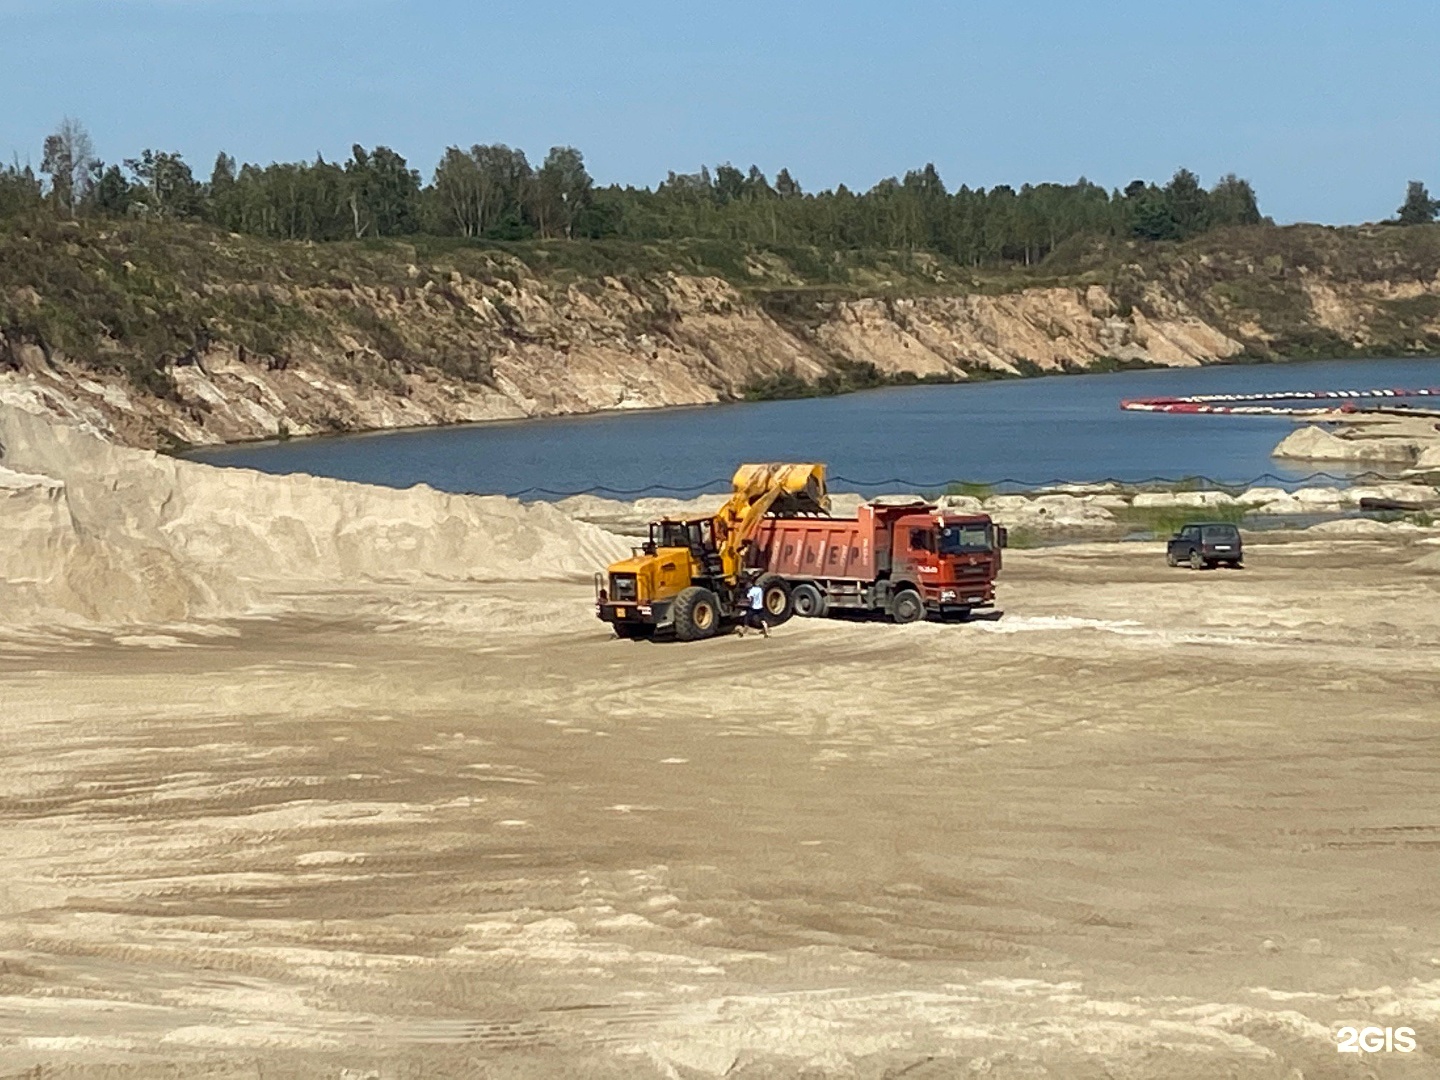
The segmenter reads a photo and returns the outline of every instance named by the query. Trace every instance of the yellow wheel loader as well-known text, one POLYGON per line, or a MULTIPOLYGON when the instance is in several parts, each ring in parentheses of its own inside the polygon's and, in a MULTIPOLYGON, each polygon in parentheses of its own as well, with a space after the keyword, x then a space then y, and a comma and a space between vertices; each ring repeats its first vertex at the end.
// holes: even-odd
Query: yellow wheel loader
MULTIPOLYGON (((748 606, 747 558, 756 531, 767 516, 829 515, 830 503, 826 490, 824 464, 742 464, 733 476, 731 496, 714 516, 684 520, 666 519, 650 523, 648 540, 629 558, 612 564, 603 575, 596 575, 596 614, 622 638, 639 638, 671 633, 680 641, 701 640, 741 621, 748 606)), ((792 615, 788 583, 768 574, 757 581, 763 591, 763 617, 774 626, 792 615)))

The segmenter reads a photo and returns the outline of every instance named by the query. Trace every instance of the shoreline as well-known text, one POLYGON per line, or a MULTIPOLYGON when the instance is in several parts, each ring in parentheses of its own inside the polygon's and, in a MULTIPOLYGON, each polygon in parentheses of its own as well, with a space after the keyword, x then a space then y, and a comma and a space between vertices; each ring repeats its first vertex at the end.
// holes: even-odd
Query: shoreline
MULTIPOLYGON (((1236 373, 1210 370, 1233 365, 1214 364, 1175 370, 1164 379, 1130 378, 1133 372, 1094 372, 1091 381, 1019 387, 1020 379, 986 380, 985 398, 961 391, 857 400, 849 406, 816 398, 811 405, 738 401, 605 410, 449 424, 419 425, 279 440, 268 439, 193 448, 173 455, 177 460, 350 478, 402 489, 421 482, 453 493, 500 494, 547 502, 582 493, 624 498, 724 490, 727 477, 703 468, 708 451, 682 469, 636 468, 616 447, 632 446, 643 459, 647 443, 692 433, 698 447, 714 449, 718 461, 745 454, 728 435, 732 427, 764 441, 796 422, 813 427, 817 446, 804 451, 828 462, 852 490, 881 494, 896 485, 870 482, 898 472, 871 452, 851 460, 834 445, 834 420, 858 416, 924 414, 932 428, 987 424, 991 415, 1012 436, 1032 408, 1037 418, 1058 405, 1079 420, 1113 425, 1123 398, 1155 392, 1186 394, 1231 390, 1235 383, 1269 393, 1281 377, 1276 372, 1236 378, 1236 373), (585 457, 587 445, 599 456, 591 468, 573 467, 565 455, 585 457), (510 454, 518 454, 525 467, 490 467, 510 454), (394 444, 348 442, 418 434, 394 444), (774 411, 741 411, 742 406, 770 406, 774 411), (1065 405, 1077 393, 1080 408, 1065 405)), ((1351 458, 1348 445, 1328 455, 1272 455, 1276 444, 1292 439, 1308 416, 1281 424, 1272 417, 1252 431, 1233 428, 1216 458, 1202 444, 1206 437, 1181 417, 1159 420, 1138 414, 1135 423, 1153 438, 1165 439, 1168 423, 1186 446, 1198 437, 1194 451, 1167 452, 1154 465, 1141 454, 1118 455, 1106 449, 1104 436, 1087 435, 1073 452, 1046 452, 1024 470, 1007 453, 985 452, 979 459, 948 446, 899 474, 913 490, 939 492, 957 483, 982 483, 1008 491, 1036 491, 1076 484, 1119 483, 1135 488, 1200 484, 1221 489, 1270 484, 1288 488, 1314 483, 1357 484, 1403 480, 1413 460, 1351 458)), ((1358 372, 1348 360, 1304 361, 1305 369, 1288 368, 1286 379, 1338 386, 1359 382, 1380 385, 1429 380, 1433 358, 1387 360, 1383 370, 1358 372)), ((1324 421, 1375 423, 1376 418, 1328 413, 1324 421)), ((873 391, 936 390, 933 386, 886 386, 873 391)), ((803 453, 771 446, 769 454, 803 453)))
POLYGON ((829 400, 881 392, 1036 381, 1061 378, 1115 376, 1222 368, 1276 367, 1312 363, 1362 364, 1374 362, 1425 360, 1440 362, 1440 353, 1418 353, 1404 356, 1380 355, 1263 358, 1254 356, 1219 358, 1184 367, 1150 364, 1101 370, 1077 369, 1040 369, 1023 373, 992 371, 982 378, 965 378, 948 381, 900 381, 836 391, 754 398, 733 397, 711 402, 612 407, 508 417, 380 427, 303 435, 230 440, 211 444, 196 444, 166 448, 160 453, 186 460, 203 461, 205 453, 237 448, 253 448, 325 442, 406 433, 504 427, 547 422, 630 415, 653 415, 686 411, 708 411, 729 407, 809 400, 829 400))

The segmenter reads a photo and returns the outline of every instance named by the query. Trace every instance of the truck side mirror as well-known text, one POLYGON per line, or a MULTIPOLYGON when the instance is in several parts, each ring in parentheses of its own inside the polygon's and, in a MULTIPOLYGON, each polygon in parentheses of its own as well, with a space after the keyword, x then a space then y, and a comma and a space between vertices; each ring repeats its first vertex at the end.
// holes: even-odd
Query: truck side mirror
POLYGON ((998 526, 996 530, 997 540, 997 544, 999 548, 1003 549, 1008 546, 1008 529, 1003 526, 998 526))

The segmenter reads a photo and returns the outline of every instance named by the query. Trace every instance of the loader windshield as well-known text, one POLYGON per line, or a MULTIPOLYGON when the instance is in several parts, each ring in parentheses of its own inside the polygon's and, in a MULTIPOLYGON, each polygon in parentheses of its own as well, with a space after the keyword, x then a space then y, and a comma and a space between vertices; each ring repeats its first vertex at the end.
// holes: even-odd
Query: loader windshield
POLYGON ((670 548, 687 548, 697 552, 708 550, 714 546, 713 525, 709 518, 691 521, 680 521, 664 520, 652 523, 650 527, 650 542, 657 547, 670 548))
POLYGON ((939 552, 942 554, 958 554, 990 551, 992 546, 989 526, 982 523, 946 525, 940 529, 939 552))

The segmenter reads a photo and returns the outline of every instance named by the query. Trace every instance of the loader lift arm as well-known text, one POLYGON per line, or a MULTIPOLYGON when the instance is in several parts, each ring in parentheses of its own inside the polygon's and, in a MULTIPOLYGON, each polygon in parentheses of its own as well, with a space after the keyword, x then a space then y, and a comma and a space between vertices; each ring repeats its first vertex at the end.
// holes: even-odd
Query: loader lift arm
POLYGON ((761 522, 770 513, 788 516, 829 513, 830 502, 825 483, 825 466, 821 464, 742 464, 732 478, 732 495, 714 516, 716 544, 724 577, 732 586, 738 582, 749 546, 761 522))

